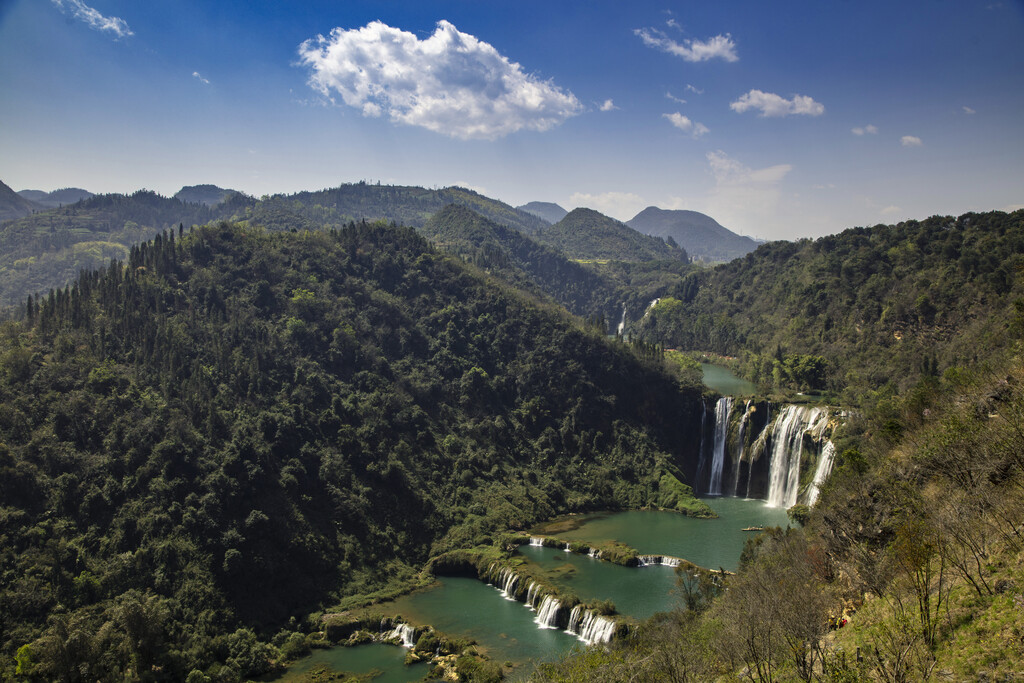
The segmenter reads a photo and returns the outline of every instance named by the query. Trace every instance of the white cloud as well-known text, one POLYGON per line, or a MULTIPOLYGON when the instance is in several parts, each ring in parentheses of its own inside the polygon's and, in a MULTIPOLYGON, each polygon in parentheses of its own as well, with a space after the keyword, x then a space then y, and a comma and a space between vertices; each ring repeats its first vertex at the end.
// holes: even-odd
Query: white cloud
POLYGON ((686 104, 687 102, 686 100, 673 96, 669 90, 665 94, 666 98, 679 104, 686 104))
POLYGON ((195 71, 191 75, 205 85, 209 85, 210 81, 202 76, 199 72, 195 71))
POLYGON ((922 146, 923 143, 920 137, 910 135, 906 135, 901 137, 901 145, 905 147, 915 147, 922 146))
POLYGON ((781 213, 785 213, 780 205, 782 196, 781 183, 793 167, 788 164, 781 164, 760 169, 753 169, 718 150, 705 155, 716 184, 706 199, 704 211, 732 229, 742 229, 754 234, 763 231, 771 217, 775 217, 777 222, 781 213))
POLYGON ((500 54, 494 47, 442 20, 432 35, 422 41, 415 34, 375 21, 359 29, 334 29, 328 38, 321 36, 303 42, 299 48, 301 62, 313 69, 308 84, 328 98, 336 92, 346 105, 360 109, 366 117, 388 116, 392 121, 420 127, 461 139, 496 139, 522 129, 545 131, 584 110, 575 95, 523 71, 521 66, 500 54))
POLYGON ((607 99, 601 104, 599 108, 601 112, 606 112, 619 109, 619 107, 615 106, 612 99, 607 99))
POLYGON ((893 205, 890 205, 880 210, 880 214, 884 216, 889 216, 901 214, 903 211, 901 207, 893 205))
POLYGON ((695 139, 709 132, 709 129, 702 123, 692 121, 687 117, 677 112, 669 114, 663 114, 662 116, 670 121, 673 126, 685 132, 690 132, 695 139))
POLYGON ((699 89, 694 86, 690 84, 687 84, 685 89, 689 92, 692 92, 696 94, 701 95, 704 93, 704 89, 699 89))
POLYGON ((873 125, 869 125, 862 127, 856 127, 850 130, 852 133, 858 136, 862 136, 866 134, 870 134, 873 135, 878 133, 878 128, 873 125))
POLYGON ((730 34, 718 35, 703 41, 686 39, 681 43, 669 38, 662 32, 655 29, 635 29, 634 34, 641 38, 645 45, 675 55, 689 62, 700 62, 718 58, 722 59, 728 62, 735 62, 739 59, 736 53, 736 45, 730 34))
POLYGON ((810 96, 796 95, 788 100, 774 93, 767 93, 757 89, 753 89, 729 105, 732 110, 741 113, 754 109, 760 110, 760 117, 783 117, 789 115, 803 115, 818 116, 824 113, 825 109, 823 105, 815 101, 810 96))
POLYGON ((95 30, 106 31, 113 33, 119 38, 134 35, 127 23, 123 19, 116 17, 105 17, 95 9, 86 5, 80 0, 52 0, 53 4, 63 12, 69 13, 78 20, 82 21, 95 30))
POLYGON ((682 31, 682 26, 673 18, 671 18, 666 21, 666 25, 676 29, 682 31))
POLYGON ((965 114, 972 115, 976 113, 976 112, 977 111, 972 108, 967 106, 963 106, 962 108, 965 114))
POLYGON ((574 207, 581 207, 590 208, 622 221, 629 220, 648 205, 643 198, 633 193, 612 191, 598 194, 574 193, 569 199, 569 204, 574 207))

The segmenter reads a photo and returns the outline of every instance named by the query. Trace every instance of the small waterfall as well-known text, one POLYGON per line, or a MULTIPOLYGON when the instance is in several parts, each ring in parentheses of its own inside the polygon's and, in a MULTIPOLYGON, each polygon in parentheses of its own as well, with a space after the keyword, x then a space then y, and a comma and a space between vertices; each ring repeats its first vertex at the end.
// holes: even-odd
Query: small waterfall
MULTIPOLYGON (((750 411, 753 400, 749 399, 746 403, 739 427, 738 435, 739 447, 738 455, 735 461, 732 486, 731 491, 733 496, 737 495, 739 483, 740 469, 743 458, 745 447, 744 437, 746 428, 749 421, 750 411)), ((748 468, 748 477, 749 475, 749 466, 748 468)))
POLYGON ((816 502, 820 493, 820 488, 830 474, 834 462, 835 448, 833 442, 829 440, 825 443, 820 454, 814 478, 808 492, 807 499, 807 505, 813 506, 816 502))
POLYGON ((798 498, 800 461, 802 454, 804 433, 820 434, 826 426, 822 417, 828 414, 820 408, 810 408, 790 405, 785 407, 777 419, 773 429, 771 456, 769 474, 769 489, 767 501, 769 506, 789 508, 797 503, 798 498))
POLYGON ((499 574, 496 586, 500 586, 499 591, 506 600, 515 601, 514 590, 519 578, 510 568, 503 568, 499 574))
POLYGON ((595 559, 600 559, 603 552, 595 548, 590 548, 589 553, 588 551, 588 556, 595 559))
POLYGON ((619 336, 623 336, 626 322, 626 315, 627 311, 624 303, 621 319, 617 327, 617 333, 619 336))
POLYGON ((543 547, 544 543, 544 539, 540 537, 531 537, 529 543, 530 546, 543 547))
POLYGON ((572 634, 585 643, 589 645, 609 642, 614 634, 615 628, 615 623, 612 619, 596 614, 590 610, 585 610, 578 604, 570 613, 569 624, 566 632, 572 634))
POLYGON ((558 628, 557 619, 560 608, 560 601, 549 595, 544 597, 534 621, 541 629, 554 629, 558 628))
POLYGON ((637 557, 639 567, 643 567, 655 565, 660 564, 661 558, 660 556, 648 555, 642 555, 637 557))
POLYGON ((675 557, 663 556, 660 559, 660 564, 664 566, 672 567, 676 567, 680 566, 680 559, 675 557))
POLYGON ((729 419, 734 401, 733 397, 723 397, 718 400, 715 410, 715 416, 716 424, 714 437, 713 456, 711 468, 711 474, 708 491, 708 495, 721 495, 721 480, 724 461, 729 419))
POLYGON ((395 628, 384 636, 383 640, 399 639, 403 647, 408 648, 414 647, 415 628, 407 624, 398 624, 395 628))
POLYGON ((538 583, 531 581, 528 588, 525 605, 532 610, 535 609, 535 602, 538 596, 539 588, 538 583))
POLYGON ((652 308, 657 305, 661 298, 656 298, 650 302, 643 315, 642 318, 646 318, 652 308))
POLYGON ((566 542, 563 550, 566 552, 571 552, 571 550, 569 542, 566 542))

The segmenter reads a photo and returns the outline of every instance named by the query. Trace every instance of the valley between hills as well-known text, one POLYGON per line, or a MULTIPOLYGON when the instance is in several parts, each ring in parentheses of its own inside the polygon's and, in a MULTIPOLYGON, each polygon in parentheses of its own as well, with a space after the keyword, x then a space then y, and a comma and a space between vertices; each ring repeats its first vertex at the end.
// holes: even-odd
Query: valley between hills
POLYGON ((1011 680, 1024 675, 1024 281, 1024 211, 972 213, 861 227, 813 240, 756 243, 695 212, 647 208, 625 224, 595 211, 536 202, 516 208, 464 188, 429 189, 359 183, 316 191, 256 198, 214 186, 189 186, 170 199, 151 192, 100 196, 75 188, 51 193, 0 188, 0 632, 0 679, 15 681, 358 681, 453 680, 836 681, 1011 680))

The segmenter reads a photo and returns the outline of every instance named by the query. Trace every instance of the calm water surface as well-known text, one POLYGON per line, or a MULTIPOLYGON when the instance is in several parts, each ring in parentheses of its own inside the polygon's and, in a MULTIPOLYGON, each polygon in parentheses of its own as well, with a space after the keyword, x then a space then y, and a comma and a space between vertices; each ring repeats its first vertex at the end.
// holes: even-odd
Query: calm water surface
POLYGON ((451 636, 461 636, 475 639, 493 660, 499 662, 510 661, 520 664, 533 660, 538 661, 549 660, 571 648, 579 642, 575 637, 560 630, 538 628, 533 621, 535 614, 522 603, 504 599, 497 589, 478 580, 464 577, 441 577, 436 587, 429 590, 404 596, 392 602, 380 606, 387 614, 400 615, 414 624, 429 625, 451 636))
POLYGON ((658 612, 672 609, 678 601, 675 585, 676 576, 673 568, 664 566, 653 566, 638 568, 629 568, 554 548, 520 545, 519 553, 548 572, 548 578, 560 588, 574 593, 584 601, 598 599, 613 601, 619 613, 643 620, 658 612))
POLYGON ((725 367, 710 364, 700 363, 703 374, 703 381, 705 385, 726 396, 744 396, 756 394, 758 389, 754 384, 737 376, 725 367))
MULTIPOLYGON (((553 660, 580 644, 576 638, 559 630, 539 629, 533 620, 535 613, 519 602, 505 600, 496 589, 479 580, 462 577, 441 577, 431 589, 412 594, 379 606, 386 615, 399 615, 415 625, 429 625, 451 636, 472 637, 492 660, 500 663, 508 661, 518 665, 510 680, 522 680, 534 670, 531 662, 553 660)), ((788 524, 785 510, 766 507, 763 501, 732 498, 704 499, 721 517, 706 521, 664 511, 621 512, 589 516, 577 530, 558 534, 560 538, 597 543, 614 539, 634 547, 643 554, 666 554, 685 558, 704 567, 736 570, 745 539, 751 535, 744 527, 788 524)), ((584 599, 611 599, 620 613, 641 619, 674 607, 678 601, 673 568, 660 566, 626 568, 554 548, 521 546, 518 552, 546 571, 552 581, 584 599)), ((316 664, 326 663, 334 669, 362 673, 378 668, 386 672, 375 683, 404 683, 422 678, 428 671, 427 665, 403 666, 405 649, 388 645, 365 645, 319 651, 289 670, 289 675, 279 680, 289 682, 316 664)))
POLYGON ((382 644, 367 644, 351 647, 336 647, 325 650, 316 650, 312 655, 301 660, 287 670, 282 677, 274 679, 274 683, 291 683, 302 680, 303 676, 316 666, 325 664, 335 671, 345 671, 350 673, 363 674, 376 669, 382 672, 380 676, 373 678, 374 683, 408 683, 421 680, 429 672, 430 666, 425 662, 407 666, 403 665, 407 649, 398 646, 382 644))
POLYGON ((723 568, 735 572, 745 540, 752 534, 742 529, 753 526, 787 526, 788 520, 784 508, 768 508, 764 501, 725 497, 702 499, 720 515, 718 519, 697 519, 671 512, 659 511, 631 511, 590 516, 578 529, 557 534, 559 538, 596 543, 612 540, 617 540, 637 549, 641 554, 665 554, 681 557, 701 566, 712 569, 723 568))

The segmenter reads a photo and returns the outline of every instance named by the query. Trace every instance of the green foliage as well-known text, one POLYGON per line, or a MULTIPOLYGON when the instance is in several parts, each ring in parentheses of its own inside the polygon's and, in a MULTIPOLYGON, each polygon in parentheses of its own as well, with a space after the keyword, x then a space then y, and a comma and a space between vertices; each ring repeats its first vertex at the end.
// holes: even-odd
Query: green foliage
POLYGON ((590 209, 579 208, 574 210, 559 222, 536 233, 535 238, 542 243, 554 247, 572 259, 579 260, 653 261, 664 260, 689 261, 687 253, 676 245, 672 246, 661 239, 643 234, 618 221, 590 209))
MULTIPOLYGON (((493 541, 495 535, 563 512, 649 505, 661 472, 696 468, 696 446, 677 429, 680 418, 700 414, 700 395, 618 345, 439 254, 411 230, 362 223, 319 233, 273 233, 221 223, 180 236, 167 233, 131 250, 128 262, 83 273, 73 285, 40 299, 30 318, 0 327, 0 535, 0 558, 9 578, 0 587, 4 673, 14 669, 16 650, 29 643, 38 677, 59 679, 70 666, 94 679, 120 678, 127 668, 157 670, 164 679, 181 680, 195 670, 212 677, 264 672, 278 653, 268 640, 290 618, 361 595, 385 597, 416 582, 415 572, 431 555, 493 541)), ((289 640, 280 644, 288 653, 301 646, 289 640)))
POLYGON ((846 403, 867 399, 869 393, 893 380, 902 391, 924 376, 936 376, 949 367, 966 366, 1004 352, 1020 337, 1019 312, 1022 285, 1016 274, 1024 261, 1024 211, 1010 213, 966 214, 958 218, 936 216, 923 221, 853 229, 819 239, 768 243, 742 258, 686 277, 641 322, 640 335, 680 349, 699 349, 743 358, 743 374, 753 381, 778 388, 845 392, 846 403))

